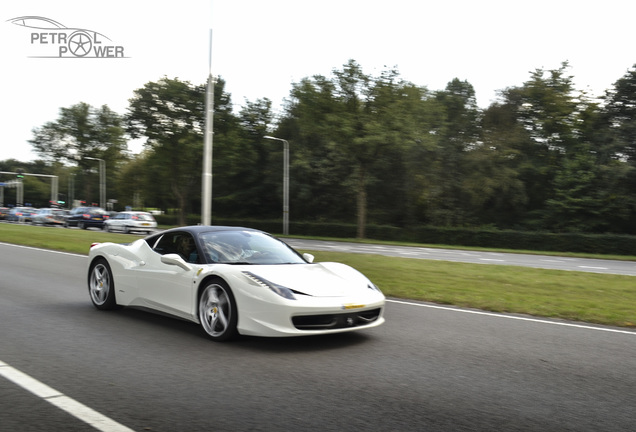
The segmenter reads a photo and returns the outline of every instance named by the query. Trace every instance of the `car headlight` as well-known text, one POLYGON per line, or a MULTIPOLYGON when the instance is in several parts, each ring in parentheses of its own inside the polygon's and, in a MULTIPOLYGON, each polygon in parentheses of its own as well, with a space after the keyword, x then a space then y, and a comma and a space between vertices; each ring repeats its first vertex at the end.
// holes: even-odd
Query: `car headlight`
POLYGON ((278 284, 276 284, 254 274, 254 273, 246 271, 241 272, 249 279, 259 285, 268 288, 275 293, 286 299, 295 300, 296 298, 293 293, 291 289, 278 284))

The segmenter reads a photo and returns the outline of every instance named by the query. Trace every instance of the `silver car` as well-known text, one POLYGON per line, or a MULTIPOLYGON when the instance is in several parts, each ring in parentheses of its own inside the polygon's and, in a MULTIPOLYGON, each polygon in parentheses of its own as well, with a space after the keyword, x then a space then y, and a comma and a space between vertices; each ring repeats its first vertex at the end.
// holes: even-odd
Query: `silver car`
POLYGON ((156 221, 152 215, 148 212, 130 211, 124 211, 116 214, 104 222, 104 230, 109 232, 114 231, 121 231, 125 233, 136 232, 142 232, 149 233, 153 232, 157 225, 156 221))
POLYGON ((61 209, 49 208, 41 208, 31 215, 31 223, 35 225, 37 224, 46 225, 57 225, 61 226, 64 221, 65 211, 61 209))

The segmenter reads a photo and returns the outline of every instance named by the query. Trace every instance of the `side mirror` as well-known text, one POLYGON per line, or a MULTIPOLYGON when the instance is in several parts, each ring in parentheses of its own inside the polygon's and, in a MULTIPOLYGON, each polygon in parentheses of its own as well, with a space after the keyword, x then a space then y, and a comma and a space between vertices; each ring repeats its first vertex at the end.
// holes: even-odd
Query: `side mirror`
POLYGON ((315 257, 314 256, 314 255, 307 253, 303 253, 303 255, 302 255, 305 260, 310 263, 313 263, 315 257))
POLYGON ((177 254, 167 254, 161 256, 161 262, 165 264, 178 266, 187 271, 191 270, 191 267, 177 254))

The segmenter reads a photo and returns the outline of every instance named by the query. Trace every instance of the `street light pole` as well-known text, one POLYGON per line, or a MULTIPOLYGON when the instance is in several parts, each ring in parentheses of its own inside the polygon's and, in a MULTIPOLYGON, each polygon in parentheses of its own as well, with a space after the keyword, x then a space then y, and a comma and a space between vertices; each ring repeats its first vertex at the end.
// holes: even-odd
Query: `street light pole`
POLYGON ((99 165, 100 187, 100 207, 104 209, 106 208, 106 173, 105 160, 99 158, 87 157, 83 158, 87 160, 92 160, 99 161, 99 165))
POLYGON ((212 216, 213 172, 213 125, 214 103, 214 90, 215 80, 212 74, 211 64, 212 36, 212 30, 210 30, 210 44, 209 67, 209 73, 206 91, 205 106, 205 128, 204 141, 203 164, 202 180, 201 221, 202 225, 211 225, 212 216))
POLYGON ((284 146, 284 159, 283 182, 283 234, 288 236, 289 232, 289 144, 287 140, 275 137, 269 136, 264 136, 265 139, 275 140, 283 142, 284 146))

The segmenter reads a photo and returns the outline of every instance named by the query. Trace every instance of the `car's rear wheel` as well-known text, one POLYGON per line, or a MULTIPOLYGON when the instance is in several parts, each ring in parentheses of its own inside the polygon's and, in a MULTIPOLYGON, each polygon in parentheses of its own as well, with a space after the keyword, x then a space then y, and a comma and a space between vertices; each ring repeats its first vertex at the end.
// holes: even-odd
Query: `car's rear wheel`
POLYGON ((212 280, 207 282, 200 294, 198 312, 201 326, 207 336, 216 341, 224 341, 229 340, 237 336, 237 329, 238 313, 234 297, 228 285, 223 280, 212 280))
POLYGON ((115 296, 115 286, 111 270, 109 265, 105 259, 97 259, 91 266, 89 272, 88 287, 91 300, 95 307, 101 310, 111 310, 117 308, 115 296))

